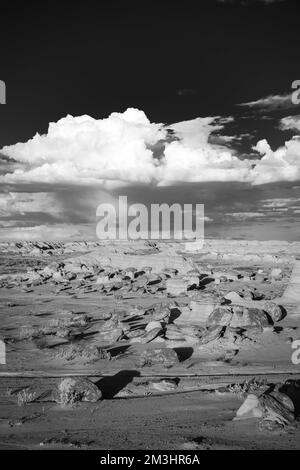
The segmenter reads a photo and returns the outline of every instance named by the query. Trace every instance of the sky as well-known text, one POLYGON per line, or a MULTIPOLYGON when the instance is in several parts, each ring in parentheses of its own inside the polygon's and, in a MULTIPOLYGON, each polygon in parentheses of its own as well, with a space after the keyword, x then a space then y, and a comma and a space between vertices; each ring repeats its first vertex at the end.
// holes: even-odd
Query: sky
POLYGON ((119 195, 127 195, 129 203, 197 203, 205 206, 205 236, 215 238, 300 240, 299 226, 300 204, 300 123, 299 0, 234 0, 135 2, 108 1, 94 2, 88 0, 80 3, 66 1, 17 4, 14 0, 2 7, 0 80, 6 83, 6 104, 0 104, 0 240, 96 239, 96 206, 105 201, 117 206, 119 195))

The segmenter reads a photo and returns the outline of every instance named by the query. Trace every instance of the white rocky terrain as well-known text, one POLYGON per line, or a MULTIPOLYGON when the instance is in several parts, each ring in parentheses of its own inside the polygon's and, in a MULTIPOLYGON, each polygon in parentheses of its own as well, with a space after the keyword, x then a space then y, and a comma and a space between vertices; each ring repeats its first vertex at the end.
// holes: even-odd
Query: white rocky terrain
POLYGON ((0 276, 0 335, 6 346, 6 363, 0 366, 1 387, 0 440, 4 447, 34 448, 42 444, 46 447, 85 446, 107 448, 113 441, 115 448, 126 448, 128 438, 132 449, 147 444, 155 448, 252 448, 293 447, 299 436, 297 421, 299 410, 299 364, 292 362, 293 346, 300 338, 300 243, 223 240, 207 240, 201 249, 192 244, 164 242, 25 242, 0 244, 1 271, 0 276), (73 431, 64 438, 53 437, 56 428, 63 419, 70 420, 73 431), (162 441, 159 416, 170 429, 162 441), (134 425, 125 432, 124 416, 129 416, 134 425), (144 419, 151 424, 147 435, 142 431, 144 419), (199 441, 199 423, 209 422, 201 431, 203 439, 199 441), (82 439, 82 427, 89 429, 87 439, 82 439), (248 398, 245 405, 232 421, 248 393, 248 398), (245 427, 243 418, 254 419, 245 427), (188 416, 191 424, 182 428, 188 416), (113 417, 111 424, 107 423, 108 416, 113 417))

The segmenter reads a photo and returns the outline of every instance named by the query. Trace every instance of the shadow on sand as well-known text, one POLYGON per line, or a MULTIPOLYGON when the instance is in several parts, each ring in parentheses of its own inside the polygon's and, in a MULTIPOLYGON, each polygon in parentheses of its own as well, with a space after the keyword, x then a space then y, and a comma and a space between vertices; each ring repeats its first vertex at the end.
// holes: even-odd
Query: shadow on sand
POLYGON ((94 384, 102 391, 103 399, 111 399, 118 393, 123 389, 130 383, 132 382, 135 377, 139 377, 140 373, 135 370, 123 370, 112 376, 102 378, 94 384))

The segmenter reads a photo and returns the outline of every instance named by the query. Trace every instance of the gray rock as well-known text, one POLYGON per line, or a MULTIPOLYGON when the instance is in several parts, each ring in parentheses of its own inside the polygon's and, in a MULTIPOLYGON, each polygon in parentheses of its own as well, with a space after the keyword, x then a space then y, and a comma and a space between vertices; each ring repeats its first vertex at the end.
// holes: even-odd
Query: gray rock
POLYGON ((269 394, 265 393, 260 397, 260 401, 264 408, 265 412, 264 419, 268 421, 274 421, 280 424, 284 425, 294 421, 295 420, 295 416, 293 411, 291 411, 291 406, 289 401, 288 404, 288 408, 286 407, 287 399, 279 397, 278 393, 273 394, 269 394))
POLYGON ((215 308, 209 316, 207 320, 207 325, 208 327, 219 326, 227 326, 230 324, 233 314, 230 308, 224 306, 224 307, 220 306, 220 307, 215 308))
POLYGON ((134 337, 131 338, 131 342, 134 343, 141 343, 145 344, 150 342, 156 338, 156 337, 161 335, 163 333, 163 329, 160 327, 158 327, 146 332, 142 335, 134 337))
POLYGON ((256 308, 248 308, 240 306, 235 306, 232 308, 233 312, 233 316, 230 325, 233 328, 245 328, 243 329, 252 328, 262 328, 268 326, 269 324, 268 318, 264 311, 256 308))
POLYGON ((157 349, 153 349, 144 351, 140 356, 137 366, 142 367, 149 367, 157 365, 160 365, 166 368, 172 367, 174 365, 179 361, 176 353, 173 349, 169 348, 161 348, 157 349))
POLYGON ((53 398, 56 402, 64 405, 68 404, 72 404, 79 401, 90 402, 96 402, 100 400, 102 396, 101 392, 95 384, 89 380, 85 378, 79 377, 67 377, 58 384, 57 389, 53 393, 53 398))
POLYGON ((213 341, 219 338, 220 338, 222 331, 224 327, 222 326, 215 326, 208 329, 199 340, 199 345, 203 345, 213 341))
POLYGON ((281 307, 275 303, 271 301, 265 301, 263 305, 263 310, 272 318, 273 322, 277 322, 281 320, 283 317, 283 311, 281 307))
POLYGON ((123 330, 120 328, 116 328, 109 331, 107 331, 99 334, 99 338, 101 342, 108 346, 109 346, 115 343, 121 339, 123 335, 123 330))

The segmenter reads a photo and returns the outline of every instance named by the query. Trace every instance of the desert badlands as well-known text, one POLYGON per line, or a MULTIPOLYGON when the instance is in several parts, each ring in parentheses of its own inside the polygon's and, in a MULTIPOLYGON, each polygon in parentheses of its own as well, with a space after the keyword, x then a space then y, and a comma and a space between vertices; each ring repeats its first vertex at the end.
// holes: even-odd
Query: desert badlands
POLYGON ((200 250, 179 242, 37 242, 1 243, 0 312, 1 318, 0 337, 6 353, 0 367, 0 448, 5 449, 62 449, 69 448, 92 449, 287 449, 297 447, 300 436, 298 417, 300 410, 300 243, 215 240, 210 239, 200 250))

